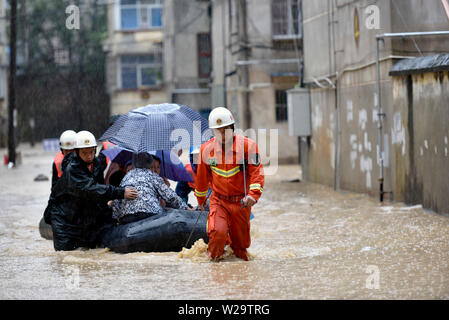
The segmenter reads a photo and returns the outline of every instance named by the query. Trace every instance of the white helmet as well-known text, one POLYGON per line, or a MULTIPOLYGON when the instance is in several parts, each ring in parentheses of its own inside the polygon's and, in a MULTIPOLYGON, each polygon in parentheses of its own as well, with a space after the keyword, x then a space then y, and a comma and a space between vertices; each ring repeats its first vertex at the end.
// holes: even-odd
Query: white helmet
POLYGON ((85 148, 96 147, 97 145, 96 140, 94 136, 91 132, 87 131, 81 131, 77 133, 76 138, 76 148, 78 149, 85 148))
POLYGON ((217 107, 212 110, 209 116, 209 128, 214 129, 224 127, 235 123, 234 119, 231 112, 226 108, 222 107, 217 107))
POLYGON ((59 141, 60 148, 64 150, 71 150, 75 148, 76 138, 76 132, 72 130, 65 130, 61 135, 59 141))

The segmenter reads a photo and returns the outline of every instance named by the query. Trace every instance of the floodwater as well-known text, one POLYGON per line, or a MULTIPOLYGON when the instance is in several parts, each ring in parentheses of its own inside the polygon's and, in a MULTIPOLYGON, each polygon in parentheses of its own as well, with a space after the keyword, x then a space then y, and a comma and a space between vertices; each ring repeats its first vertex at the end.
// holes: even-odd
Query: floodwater
MULTIPOLYGON (((328 187, 314 184, 285 182, 300 177, 300 168, 296 166, 281 166, 276 175, 267 177, 263 196, 253 210, 255 217, 251 222, 252 245, 249 249, 251 259, 248 263, 238 259, 228 250, 222 262, 209 262, 205 254, 206 245, 199 240, 192 249, 181 252, 116 254, 105 249, 79 250, 68 252, 55 252, 51 241, 41 238, 37 227, 49 197, 50 181, 36 182, 32 180, 41 172, 51 178, 51 164, 54 154, 43 152, 41 144, 32 149, 22 145, 23 165, 10 171, 4 166, 0 166, 0 299, 449 299, 449 218, 423 209, 419 206, 408 207, 401 203, 386 203, 382 206, 374 199, 362 194, 334 190, 328 187)), ((3 148, 0 157, 7 152, 3 148)))

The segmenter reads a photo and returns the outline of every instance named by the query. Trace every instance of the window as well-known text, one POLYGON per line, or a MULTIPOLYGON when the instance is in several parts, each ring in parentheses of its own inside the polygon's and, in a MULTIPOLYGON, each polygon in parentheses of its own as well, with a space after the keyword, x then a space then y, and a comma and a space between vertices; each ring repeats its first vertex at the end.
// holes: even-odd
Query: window
POLYGON ((300 31, 299 18, 300 13, 299 12, 299 0, 273 0, 272 5, 272 33, 274 39, 288 39, 295 38, 300 36, 299 31, 300 31))
POLYGON ((124 89, 137 89, 145 86, 149 87, 153 87, 161 84, 162 80, 162 55, 160 51, 149 55, 131 55, 121 56, 120 63, 121 61, 121 87, 124 89))
POLYGON ((284 90, 276 90, 275 93, 275 106, 276 118, 276 122, 283 122, 288 120, 287 111, 287 92, 284 90))
POLYGON ((199 77, 209 77, 211 72, 211 41, 209 33, 202 33, 198 35, 198 73, 199 77))
POLYGON ((120 0, 120 21, 121 29, 126 30, 147 29, 158 28, 162 28, 162 0, 120 0))
POLYGON ((69 50, 67 49, 55 49, 54 54, 54 60, 56 64, 61 66, 65 66, 69 65, 70 61, 70 57, 69 50))

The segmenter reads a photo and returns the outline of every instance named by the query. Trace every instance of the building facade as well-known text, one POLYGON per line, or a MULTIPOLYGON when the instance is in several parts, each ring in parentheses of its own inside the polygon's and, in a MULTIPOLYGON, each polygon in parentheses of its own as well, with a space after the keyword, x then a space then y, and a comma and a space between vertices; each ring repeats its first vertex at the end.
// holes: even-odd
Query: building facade
POLYGON ((108 38, 104 44, 104 49, 107 54, 106 70, 107 78, 107 90, 110 95, 111 114, 122 114, 141 106, 166 102, 166 98, 164 82, 164 63, 163 58, 164 54, 163 37, 163 0, 118 0, 108 2, 108 38))
POLYGON ((164 25, 163 29, 164 39, 164 66, 166 97, 167 101, 186 105, 199 112, 207 118, 211 108, 210 82, 212 69, 211 38, 211 22, 210 1, 164 0, 164 25))
POLYGON ((259 130, 257 129, 276 130, 279 135, 276 144, 277 150, 271 148, 271 139, 266 140, 266 149, 275 150, 274 154, 262 149, 263 154, 268 155, 271 160, 282 162, 298 162, 298 142, 297 137, 292 137, 288 135, 287 112, 287 91, 300 83, 302 51, 301 43, 302 39, 301 20, 301 1, 293 0, 250 0, 246 1, 232 0, 215 0, 212 5, 212 39, 213 75, 211 84, 212 106, 227 106, 235 116, 238 128, 259 130))
MULTIPOLYGON (((254 129, 277 130, 276 153, 269 156, 281 162, 298 162, 298 139, 288 135, 287 112, 287 90, 299 85, 301 72, 302 48, 301 0, 215 0, 119 0, 108 4, 109 36, 104 45, 107 56, 107 86, 111 101, 111 114, 124 113, 136 107, 154 103, 173 102, 187 105, 207 117, 212 107, 227 106, 236 117, 237 127, 245 130, 249 128, 254 129)), ((269 150, 272 139, 268 139, 266 145, 269 150)))
MULTIPOLYGON (((449 203, 442 194, 449 193, 449 183, 432 185, 431 179, 440 180, 439 176, 449 176, 447 169, 420 172, 430 175, 426 183, 412 187, 409 161, 422 149, 424 155, 426 150, 425 144, 437 154, 449 169, 449 159, 444 153, 448 133, 447 126, 426 133, 434 137, 414 137, 409 110, 401 96, 407 98, 407 79, 394 78, 388 73, 398 61, 449 52, 449 37, 430 37, 387 39, 380 43, 380 98, 376 93, 376 35, 388 33, 417 32, 448 30, 449 18, 445 10, 445 1, 435 0, 424 1, 412 0, 363 0, 357 1, 341 0, 321 1, 303 0, 304 56, 304 80, 306 87, 310 89, 310 100, 312 132, 310 137, 301 140, 303 174, 307 180, 343 189, 365 192, 377 196, 381 192, 379 179, 383 177, 383 189, 392 199, 412 203, 421 203, 426 207, 442 212, 449 212, 449 203), (378 110, 380 100, 382 107, 381 115, 378 110), (440 194, 436 198, 430 194, 440 194), (379 123, 383 126, 379 132, 379 123)), ((433 76, 424 75, 416 76, 409 80, 409 88, 413 87, 412 100, 424 106, 425 96, 430 100, 440 101, 444 91, 449 89, 443 75, 442 81, 428 82, 433 76)), ((439 126, 438 120, 422 107, 420 121, 414 123, 434 128, 439 126)), ((438 108, 447 108, 447 104, 432 103, 438 108)), ((441 109, 435 114, 448 115, 441 109)), ((442 76, 434 76, 436 80, 442 76)))

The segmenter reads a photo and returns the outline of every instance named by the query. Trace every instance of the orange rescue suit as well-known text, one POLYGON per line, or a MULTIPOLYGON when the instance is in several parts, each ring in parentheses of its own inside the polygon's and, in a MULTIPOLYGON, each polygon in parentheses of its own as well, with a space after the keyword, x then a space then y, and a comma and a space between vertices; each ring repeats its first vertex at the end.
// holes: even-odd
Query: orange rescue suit
POLYGON ((213 192, 211 196, 207 230, 209 238, 208 253, 211 258, 219 258, 223 253, 228 236, 230 238, 231 246, 236 256, 244 260, 248 259, 246 250, 250 245, 250 221, 251 207, 242 208, 240 201, 245 196, 243 172, 243 145, 245 157, 246 194, 258 201, 263 191, 264 181, 263 167, 257 145, 255 141, 234 133, 232 149, 223 151, 221 144, 214 138, 203 144, 201 148, 198 166, 195 193, 200 206, 205 202, 210 183, 213 192))

